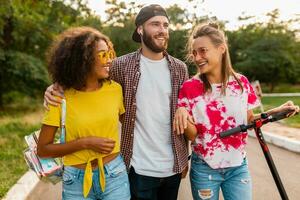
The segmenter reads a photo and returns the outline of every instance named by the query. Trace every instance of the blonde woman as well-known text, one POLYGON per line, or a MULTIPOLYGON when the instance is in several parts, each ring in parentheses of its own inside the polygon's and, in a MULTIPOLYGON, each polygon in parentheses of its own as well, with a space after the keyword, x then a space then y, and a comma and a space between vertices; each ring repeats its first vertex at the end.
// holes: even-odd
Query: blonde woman
MULTIPOLYGON (((254 115, 252 110, 260 104, 254 91, 247 78, 241 74, 236 73, 233 69, 231 65, 228 48, 224 32, 220 30, 216 24, 211 23, 199 25, 195 28, 190 36, 188 44, 188 57, 194 62, 198 69, 199 73, 195 76, 183 84, 179 93, 178 108, 174 122, 174 128, 178 134, 183 133, 192 141, 192 154, 190 176, 193 198, 196 200, 204 199, 219 200, 219 190, 222 189, 223 196, 227 200, 237 200, 241 199, 248 200, 252 199, 251 186, 251 178, 249 173, 245 149, 247 133, 242 133, 233 135, 227 138, 221 139, 219 135, 222 132, 242 124, 247 124, 260 115, 254 115)), ((289 101, 282 105, 266 112, 272 114, 287 110, 292 110, 291 116, 299 111, 299 106, 295 106, 289 101)))

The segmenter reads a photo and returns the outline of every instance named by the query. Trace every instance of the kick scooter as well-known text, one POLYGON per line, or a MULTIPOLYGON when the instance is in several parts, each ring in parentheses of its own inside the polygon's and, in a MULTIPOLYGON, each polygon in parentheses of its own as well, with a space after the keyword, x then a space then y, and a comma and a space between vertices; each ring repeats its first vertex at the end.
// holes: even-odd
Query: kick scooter
POLYGON ((220 137, 223 138, 231 135, 236 133, 245 132, 249 129, 250 129, 254 128, 256 135, 265 157, 277 187, 281 197, 284 200, 288 200, 288 197, 277 170, 272 158, 271 154, 263 136, 261 129, 262 126, 270 122, 274 122, 285 118, 291 111, 286 111, 284 112, 278 113, 273 115, 269 115, 265 113, 261 113, 261 118, 256 120, 251 123, 247 125, 243 124, 237 127, 224 132, 220 133, 220 137))

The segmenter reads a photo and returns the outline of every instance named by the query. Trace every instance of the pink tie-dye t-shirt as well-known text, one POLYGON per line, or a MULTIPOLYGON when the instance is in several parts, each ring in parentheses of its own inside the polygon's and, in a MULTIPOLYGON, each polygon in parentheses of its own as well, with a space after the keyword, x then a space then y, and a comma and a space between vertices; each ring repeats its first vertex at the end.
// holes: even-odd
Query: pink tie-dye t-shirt
POLYGON ((196 140, 192 145, 193 152, 202 157, 210 167, 215 169, 238 166, 241 164, 246 155, 245 148, 247 133, 238 133, 225 138, 221 139, 219 135, 222 132, 242 124, 247 124, 247 111, 259 106, 260 102, 247 78, 242 75, 238 75, 244 89, 243 94, 237 81, 232 77, 230 77, 226 91, 226 95, 221 95, 221 84, 212 84, 212 92, 204 94, 204 83, 197 77, 192 78, 184 83, 181 88, 179 94, 178 107, 185 107, 189 112, 193 116, 198 133, 196 140))

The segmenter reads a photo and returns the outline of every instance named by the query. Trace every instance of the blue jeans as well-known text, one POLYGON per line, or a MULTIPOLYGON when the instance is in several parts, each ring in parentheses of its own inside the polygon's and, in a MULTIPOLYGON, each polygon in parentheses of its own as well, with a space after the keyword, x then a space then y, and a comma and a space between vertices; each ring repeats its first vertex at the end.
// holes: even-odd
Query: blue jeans
POLYGON ((99 182, 99 168, 93 170, 93 181, 92 186, 88 195, 87 198, 84 198, 83 191, 84 169, 80 169, 73 167, 69 166, 65 166, 63 176, 63 187, 62 200, 93 200, 97 199, 108 200, 130 200, 130 189, 127 171, 122 157, 119 155, 113 160, 106 164, 104 167, 106 182, 105 192, 102 192, 99 182))
POLYGON ((219 192, 221 188, 225 200, 241 200, 239 199, 248 200, 252 200, 252 186, 250 174, 248 168, 247 160, 245 158, 241 166, 225 168, 221 169, 213 169, 207 165, 205 161, 193 153, 192 156, 190 176, 191 187, 194 200, 219 200, 219 192))

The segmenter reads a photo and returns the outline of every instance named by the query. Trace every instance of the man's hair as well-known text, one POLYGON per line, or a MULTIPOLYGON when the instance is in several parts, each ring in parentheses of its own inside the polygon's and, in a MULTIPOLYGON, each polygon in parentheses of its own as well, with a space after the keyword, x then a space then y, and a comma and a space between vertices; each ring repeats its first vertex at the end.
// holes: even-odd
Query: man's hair
MULTIPOLYGON (((109 38, 97 30, 93 28, 87 27, 76 27, 74 28, 70 28, 68 29, 58 36, 51 46, 49 50, 47 55, 48 65, 48 70, 53 82, 57 82, 59 84, 65 89, 73 88, 79 90, 85 87, 87 77, 89 73, 93 70, 95 59, 96 44, 101 40, 105 41, 108 46, 110 50, 113 50, 113 46, 109 38)), ((106 80, 99 80, 101 83, 106 80)))

